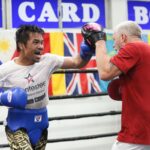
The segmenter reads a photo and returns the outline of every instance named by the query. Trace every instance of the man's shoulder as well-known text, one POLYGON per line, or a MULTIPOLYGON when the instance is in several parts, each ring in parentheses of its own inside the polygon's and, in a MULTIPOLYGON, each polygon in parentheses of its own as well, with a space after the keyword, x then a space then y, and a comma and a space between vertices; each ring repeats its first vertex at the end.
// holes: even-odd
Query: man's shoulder
POLYGON ((41 57, 41 62, 47 62, 48 64, 48 62, 52 63, 53 62, 57 62, 58 63, 63 61, 64 59, 64 57, 56 54, 46 53, 45 55, 44 53, 41 57))
POLYGON ((0 66, 4 66, 2 67, 6 66, 9 66, 13 64, 13 60, 8 60, 10 61, 3 62, 0 66))
POLYGON ((131 42, 126 44, 126 46, 135 46, 135 47, 139 46, 148 45, 148 43, 143 41, 134 41, 136 42, 131 42))
POLYGON ((56 54, 46 53, 42 55, 42 59, 48 59, 46 58, 50 59, 48 58, 54 59, 58 59, 63 57, 61 56, 56 54))
POLYGON ((57 55, 56 54, 46 53, 44 54, 40 57, 45 58, 50 57, 48 58, 53 57, 57 57, 57 55))

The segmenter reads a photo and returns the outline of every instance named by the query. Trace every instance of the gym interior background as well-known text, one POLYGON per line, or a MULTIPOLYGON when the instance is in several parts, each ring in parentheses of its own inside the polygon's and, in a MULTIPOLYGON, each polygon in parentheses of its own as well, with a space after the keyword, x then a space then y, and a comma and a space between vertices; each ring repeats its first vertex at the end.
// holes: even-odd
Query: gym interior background
MULTIPOLYGON (((143 39, 150 44, 150 0, 84 0, 80 1, 72 0, 44 0, 40 1, 34 0, 29 1, 27 0, 0 0, 0 59, 5 62, 13 58, 15 54, 16 47, 14 38, 16 38, 14 34, 17 27, 22 24, 35 24, 45 29, 46 32, 44 37, 45 43, 45 47, 44 52, 55 53, 61 55, 76 55, 80 50, 79 46, 82 40, 82 37, 80 31, 81 26, 87 22, 96 22, 102 24, 107 34, 107 40, 108 55, 114 55, 116 50, 113 50, 112 29, 119 23, 126 20, 134 20, 143 28, 143 39)), ((79 72, 79 70, 59 71, 54 74, 50 82, 49 91, 50 99, 48 107, 48 111, 50 123, 49 130, 48 143, 46 149, 61 150, 110 150, 112 145, 116 138, 117 133, 120 129, 121 102, 111 100, 107 94, 107 88, 108 82, 104 82, 99 79, 96 70, 95 57, 93 56, 89 64, 79 72)), ((4 131, 5 120, 7 109, 6 107, 1 106, 0 111, 1 115, 0 120, 0 148, 5 150, 9 149, 4 131)))

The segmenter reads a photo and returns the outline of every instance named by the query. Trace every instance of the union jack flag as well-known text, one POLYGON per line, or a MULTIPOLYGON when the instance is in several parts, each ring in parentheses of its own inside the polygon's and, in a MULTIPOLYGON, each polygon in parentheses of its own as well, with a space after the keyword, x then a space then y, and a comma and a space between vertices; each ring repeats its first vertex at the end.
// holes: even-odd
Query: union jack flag
MULTIPOLYGON (((70 95, 82 94, 97 93, 101 92, 100 86, 99 84, 99 80, 98 73, 74 73, 70 74, 66 74, 66 84, 67 94, 70 95)), ((80 45, 82 41, 82 37, 80 33, 64 33, 64 48, 65 56, 74 56, 78 54, 76 53, 80 53, 80 45)), ((96 64, 95 57, 92 57, 92 58, 88 64, 83 68, 81 69, 87 69, 91 68, 92 69, 96 68, 96 64)))

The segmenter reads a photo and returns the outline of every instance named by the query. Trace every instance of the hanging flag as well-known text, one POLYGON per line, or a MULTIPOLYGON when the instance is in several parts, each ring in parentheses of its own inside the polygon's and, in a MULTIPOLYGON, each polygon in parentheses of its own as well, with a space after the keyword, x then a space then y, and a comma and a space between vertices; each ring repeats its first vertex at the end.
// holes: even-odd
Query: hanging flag
MULTIPOLYGON (((97 93, 101 92, 101 90, 99 84, 99 80, 98 73, 74 73, 70 74, 66 74, 66 86, 67 94, 71 95, 84 94, 97 93)), ((74 56, 80 53, 80 45, 83 39, 80 33, 64 33, 64 44, 65 56, 74 56)), ((96 68, 96 64, 95 57, 93 57, 90 61, 83 69, 92 68, 96 68)))
MULTIPOLYGON (((66 74, 55 74, 53 75, 52 76, 50 80, 49 91, 50 96, 51 95, 63 95, 66 94, 64 95, 68 94, 66 92, 65 75, 66 74)), ((49 34, 50 38, 50 53, 55 54, 62 56, 64 56, 64 50, 63 33, 61 32, 53 32, 49 34)))

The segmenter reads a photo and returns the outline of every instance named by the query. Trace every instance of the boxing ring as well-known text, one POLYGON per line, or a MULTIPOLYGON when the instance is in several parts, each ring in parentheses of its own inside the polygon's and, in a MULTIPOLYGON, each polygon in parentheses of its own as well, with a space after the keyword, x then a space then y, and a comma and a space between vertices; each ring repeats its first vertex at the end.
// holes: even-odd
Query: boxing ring
MULTIPOLYGON (((97 150, 99 149, 106 150, 110 149, 110 147, 115 139, 118 131, 119 131, 120 127, 121 102, 117 102, 110 99, 107 93, 93 93, 95 94, 75 95, 71 95, 55 96, 49 97, 48 113, 49 119, 50 124, 48 130, 49 133, 48 138, 48 143, 46 149, 47 150, 51 149, 56 150, 82 150, 87 149, 97 150)), ((9 146, 6 139, 3 125, 6 123, 2 120, 0 120, 0 132, 1 136, 0 141, 0 149, 8 150, 9 146)), ((60 70, 54 73, 92 73, 98 71, 95 69, 90 69, 88 70, 60 70)), ((2 106, 1 110, 5 109, 2 114, 5 119, 6 113, 6 108, 2 106)))

